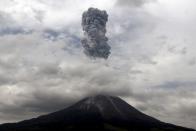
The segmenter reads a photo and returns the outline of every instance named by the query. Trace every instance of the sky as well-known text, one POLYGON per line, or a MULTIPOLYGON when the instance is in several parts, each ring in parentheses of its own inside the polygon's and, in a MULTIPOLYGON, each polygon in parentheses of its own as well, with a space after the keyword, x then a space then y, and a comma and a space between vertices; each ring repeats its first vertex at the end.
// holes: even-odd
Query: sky
POLYGON ((64 108, 85 97, 90 95, 103 94, 119 96, 133 106, 145 113, 161 120, 167 122, 196 129, 196 51, 195 53, 196 29, 195 23, 196 19, 196 0, 57 0, 2 0, 0 3, 0 123, 10 122, 14 122, 53 112, 64 108), (90 59, 83 53, 83 49, 80 42, 83 36, 81 24, 82 14, 90 7, 98 8, 102 10, 106 10, 108 15, 107 30, 108 43, 111 47, 111 53, 108 59, 90 59))

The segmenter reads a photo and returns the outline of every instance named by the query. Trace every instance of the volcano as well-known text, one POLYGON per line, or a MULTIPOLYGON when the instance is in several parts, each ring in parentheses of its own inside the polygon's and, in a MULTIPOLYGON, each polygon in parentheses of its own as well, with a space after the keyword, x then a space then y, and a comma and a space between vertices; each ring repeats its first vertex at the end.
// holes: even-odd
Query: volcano
POLYGON ((113 96, 99 95, 94 96, 85 98, 69 107, 59 111, 53 113, 28 120, 26 120, 16 123, 9 123, 0 125, 0 131, 77 131, 83 130, 86 131, 126 131, 193 131, 195 130, 162 122, 139 111, 118 97, 113 96))

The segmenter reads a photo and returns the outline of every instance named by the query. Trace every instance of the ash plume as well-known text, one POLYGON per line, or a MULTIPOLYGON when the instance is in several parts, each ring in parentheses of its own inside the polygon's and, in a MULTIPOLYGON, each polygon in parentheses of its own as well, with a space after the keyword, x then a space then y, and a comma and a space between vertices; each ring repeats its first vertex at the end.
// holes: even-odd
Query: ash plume
POLYGON ((102 11, 96 8, 90 8, 82 14, 82 26, 84 33, 84 37, 81 41, 82 45, 84 49, 84 53, 88 56, 90 57, 97 58, 95 57, 107 59, 110 53, 110 51, 111 47, 107 44, 108 38, 105 36, 106 32, 106 23, 108 20, 108 15, 106 11, 102 11))

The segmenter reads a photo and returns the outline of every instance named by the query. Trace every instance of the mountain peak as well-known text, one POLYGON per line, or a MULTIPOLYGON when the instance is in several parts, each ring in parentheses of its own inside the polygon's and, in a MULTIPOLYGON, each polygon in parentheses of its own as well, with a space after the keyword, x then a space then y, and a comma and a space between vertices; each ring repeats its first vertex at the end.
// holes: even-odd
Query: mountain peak
POLYGON ((114 98, 116 98, 120 99, 120 98, 112 96, 106 95, 93 95, 95 96, 91 96, 84 99, 84 104, 91 105, 103 104, 108 103, 106 104, 110 103, 113 103, 114 98))
POLYGON ((67 108, 53 113, 28 120, 23 121, 16 123, 6 124, 0 125, 0 131, 6 131, 10 130, 19 131, 28 131, 32 130, 37 131, 46 131, 44 130, 51 131, 60 130, 65 131, 72 130, 70 131, 77 130, 113 130, 117 131, 124 130, 133 130, 137 131, 146 130, 150 130, 173 131, 195 131, 190 129, 189 129, 162 122, 154 118, 144 114, 133 107, 118 97, 105 95, 97 95, 91 96, 86 98, 67 108))
POLYGON ((106 95, 94 95, 96 96, 91 96, 86 98, 75 104, 75 107, 83 112, 87 112, 96 111, 96 113, 100 114, 101 118, 104 119, 108 120, 128 121, 146 121, 154 123, 159 122, 159 121, 142 113, 127 103, 119 97, 106 95))
POLYGON ((91 102, 96 101, 103 100, 103 101, 111 97, 112 96, 107 95, 103 95, 100 94, 96 95, 90 96, 86 98, 84 98, 88 101, 93 101, 91 102))
POLYGON ((78 107, 83 110, 88 110, 86 111, 93 109, 91 108, 96 108, 98 112, 103 116, 101 117, 108 118, 113 117, 117 115, 121 117, 124 117, 124 115, 119 109, 116 102, 117 99, 123 101, 120 98, 112 96, 104 95, 94 95, 96 96, 91 96, 86 98, 82 101, 80 102, 78 107))

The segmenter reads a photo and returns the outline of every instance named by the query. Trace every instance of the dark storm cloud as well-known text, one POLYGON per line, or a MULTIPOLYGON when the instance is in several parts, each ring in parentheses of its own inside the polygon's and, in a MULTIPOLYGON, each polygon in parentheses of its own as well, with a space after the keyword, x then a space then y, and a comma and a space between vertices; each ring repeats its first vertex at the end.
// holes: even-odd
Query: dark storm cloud
POLYGON ((148 2, 156 1, 154 0, 118 0, 116 4, 116 5, 123 6, 140 6, 148 2))
POLYGON ((33 93, 32 94, 31 99, 27 100, 22 103, 21 102, 21 106, 27 109, 32 112, 32 111, 41 112, 54 112, 52 111, 63 109, 79 100, 80 98, 76 96, 60 96, 59 94, 51 93, 53 92, 48 93, 40 91, 41 92, 37 91, 33 93))
MULTIPOLYGON (((74 49, 75 48, 81 48, 80 40, 81 40, 79 36, 73 32, 72 32, 68 30, 72 30, 70 29, 75 27, 68 27, 70 28, 66 27, 68 28, 64 28, 57 30, 48 28, 43 30, 42 34, 44 38, 51 41, 55 41, 64 40, 64 39, 69 40, 70 45, 69 46, 69 47, 74 49)), ((72 53, 74 53, 73 51, 72 53)))
POLYGON ((0 11, 0 24, 12 23, 12 19, 11 19, 10 15, 2 11, 0 11))
POLYGON ((160 85, 155 86, 155 87, 169 89, 174 89, 182 87, 187 87, 185 88, 190 87, 195 87, 196 86, 196 82, 194 81, 169 81, 167 82, 166 82, 160 85))
POLYGON ((0 74, 0 86, 9 85, 11 85, 15 83, 14 79, 13 81, 12 78, 9 76, 10 77, 6 76, 2 76, 2 74, 0 74))
POLYGON ((196 64, 196 57, 194 57, 189 60, 188 65, 193 66, 196 64))
POLYGON ((26 31, 23 29, 19 27, 10 27, 12 28, 8 27, 3 27, 5 28, 1 28, 0 31, 0 36, 9 35, 23 34, 28 34, 32 32, 33 31, 26 31))
POLYGON ((173 46, 169 46, 168 49, 169 52, 172 53, 177 54, 186 55, 188 51, 187 47, 183 47, 173 46))
POLYGON ((51 29, 45 29, 44 32, 43 36, 48 39, 55 40, 59 37, 58 36, 63 32, 53 30, 51 29))
MULTIPOLYGON (((0 108, 0 112, 3 112, 5 114, 0 115, 3 119, 6 115, 6 120, 16 120, 12 117, 16 115, 16 119, 19 120, 30 118, 40 114, 45 113, 51 112, 62 109, 85 97, 90 95, 101 94, 105 94, 119 96, 129 96, 130 92, 129 85, 130 85, 129 81, 125 80, 124 76, 120 72, 116 72, 112 69, 107 67, 93 64, 86 62, 82 62, 77 65, 69 65, 69 67, 64 68, 60 68, 58 64, 49 64, 43 63, 36 67, 36 69, 31 71, 26 69, 28 67, 23 67, 23 75, 21 76, 16 73, 15 81, 16 90, 15 87, 11 87, 14 93, 10 98, 13 103, 8 103, 5 101, 0 102, 1 106, 0 108), (21 88, 22 92, 17 93, 17 90, 20 90, 21 88), (20 118, 20 116, 24 116, 24 118, 20 118), (24 72, 25 69, 27 72, 24 72), (36 114, 32 114, 36 112, 36 114)), ((6 99, 8 95, 1 95, 8 92, 0 91, 1 99, 6 99)), ((20 70, 18 66, 15 70, 20 70)))
POLYGON ((98 57, 107 59, 110 53, 110 47, 107 42, 108 40, 109 39, 105 36, 106 30, 106 23, 108 20, 108 13, 107 15, 106 11, 102 11, 98 9, 94 8, 89 8, 88 11, 85 11, 82 16, 82 25, 84 33, 84 37, 81 41, 84 48, 84 52, 87 56, 94 57, 98 57))
POLYGON ((0 11, 0 36, 8 35, 23 34, 27 34, 32 32, 30 31, 28 31, 17 25, 13 18, 12 19, 11 15, 2 11, 0 11))
POLYGON ((45 12, 41 10, 31 9, 34 11, 35 15, 35 19, 41 23, 41 21, 42 23, 45 15, 45 12))

